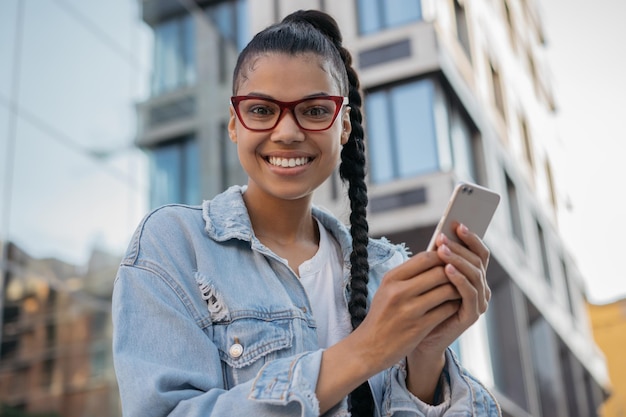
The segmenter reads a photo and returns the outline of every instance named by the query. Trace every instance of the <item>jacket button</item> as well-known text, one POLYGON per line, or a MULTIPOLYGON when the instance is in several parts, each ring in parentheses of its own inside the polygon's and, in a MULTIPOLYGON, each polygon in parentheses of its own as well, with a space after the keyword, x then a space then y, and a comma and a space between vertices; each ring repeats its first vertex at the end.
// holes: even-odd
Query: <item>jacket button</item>
POLYGON ((242 345, 238 343, 234 343, 229 349, 229 354, 232 358, 236 358, 240 357, 243 353, 243 347, 242 345))

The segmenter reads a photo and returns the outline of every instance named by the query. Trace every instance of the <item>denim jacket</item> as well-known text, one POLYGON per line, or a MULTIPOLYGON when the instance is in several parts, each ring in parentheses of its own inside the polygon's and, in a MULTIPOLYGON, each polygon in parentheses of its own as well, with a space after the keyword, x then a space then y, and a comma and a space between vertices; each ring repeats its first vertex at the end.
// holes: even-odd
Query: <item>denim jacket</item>
MULTIPOLYGON (((200 206, 168 205, 154 211, 145 217, 134 234, 115 281, 113 297, 113 351, 124 416, 160 417, 165 416, 206 417, 319 416, 319 406, 315 391, 323 350, 317 345, 316 326, 304 288, 289 266, 255 237, 242 196, 245 187, 233 187, 200 206)), ((496 416, 500 414, 497 403, 490 392, 464 370, 451 353, 447 351, 443 402, 436 406, 427 405, 411 394, 405 387, 406 366, 400 363, 369 379, 379 416, 496 416)), ((370 294, 375 291, 386 271, 404 261, 408 255, 402 246, 392 245, 383 239, 369 242, 370 294)), ((313 214, 339 242, 344 256, 344 281, 348 284, 351 241, 348 229, 329 213, 314 206, 313 214)), ((346 399, 323 415, 336 417, 349 416, 346 399)))

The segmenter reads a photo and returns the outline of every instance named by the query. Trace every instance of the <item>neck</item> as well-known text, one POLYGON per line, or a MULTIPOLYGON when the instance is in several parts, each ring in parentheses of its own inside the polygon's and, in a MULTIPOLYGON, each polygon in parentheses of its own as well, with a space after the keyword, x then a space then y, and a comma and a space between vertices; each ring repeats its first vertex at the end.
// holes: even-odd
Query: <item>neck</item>
POLYGON ((255 235, 262 241, 268 239, 285 245, 300 242, 312 242, 317 244, 319 240, 319 234, 316 223, 312 216, 312 196, 294 200, 285 200, 272 198, 264 194, 256 193, 249 189, 244 193, 243 197, 255 235))

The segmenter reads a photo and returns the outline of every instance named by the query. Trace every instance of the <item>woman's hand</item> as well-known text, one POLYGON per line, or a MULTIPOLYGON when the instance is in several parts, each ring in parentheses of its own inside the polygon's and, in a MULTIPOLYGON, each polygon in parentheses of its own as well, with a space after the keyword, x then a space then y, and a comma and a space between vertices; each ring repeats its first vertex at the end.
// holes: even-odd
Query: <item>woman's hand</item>
POLYGON ((374 296, 368 313, 362 324, 343 340, 325 351, 316 390, 320 403, 320 409, 323 413, 366 379, 406 358, 408 367, 407 387, 417 396, 427 402, 431 401, 444 365, 444 350, 451 343, 485 311, 490 292, 485 281, 485 271, 489 256, 488 250, 475 235, 459 229, 459 235, 466 247, 438 237, 438 250, 418 253, 399 266, 387 272, 374 296), (335 372, 340 367, 345 371, 340 373, 335 372))
POLYGON ((452 318, 458 313, 461 296, 455 286, 450 280, 444 268, 445 263, 436 251, 419 253, 386 274, 374 296, 370 309, 364 321, 352 334, 360 339, 360 346, 364 347, 368 356, 364 358, 368 363, 377 364, 377 372, 393 365, 403 359, 413 351, 436 329, 452 318))
POLYGON ((442 352, 468 328, 486 311, 491 297, 491 292, 486 280, 486 271, 491 253, 480 239, 463 225, 457 225, 456 232, 464 245, 452 241, 442 234, 437 237, 437 254, 445 265, 444 270, 447 277, 454 286, 461 298, 458 302, 459 307, 456 313, 435 328, 419 345, 417 350, 426 353, 442 352))
POLYGON ((407 365, 408 369, 407 386, 415 395, 428 402, 432 402, 435 389, 442 368, 445 362, 444 357, 444 350, 479 318, 487 309, 488 303, 491 297, 491 292, 486 280, 486 271, 491 253, 480 239, 463 225, 457 225, 456 232, 463 245, 452 241, 442 234, 436 238, 437 247, 436 252, 444 266, 445 275, 461 298, 445 302, 456 307, 456 312, 441 322, 417 345, 416 349, 407 356, 407 365))
MULTIPOLYGON (((457 313, 459 301, 460 296, 455 287, 446 276, 444 265, 437 252, 431 251, 417 254, 402 264, 387 272, 374 296, 368 313, 361 325, 341 341, 324 351, 316 391, 320 404, 321 413, 325 412, 364 381, 404 359, 436 328, 457 313)), ((437 379, 441 372, 442 366, 438 368, 437 379)))

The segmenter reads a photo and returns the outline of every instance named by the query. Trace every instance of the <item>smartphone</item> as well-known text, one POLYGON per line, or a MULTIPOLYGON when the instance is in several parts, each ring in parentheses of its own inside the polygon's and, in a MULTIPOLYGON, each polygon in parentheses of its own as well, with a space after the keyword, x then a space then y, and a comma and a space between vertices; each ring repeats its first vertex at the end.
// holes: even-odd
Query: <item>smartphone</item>
POLYGON ((455 229, 459 223, 466 225, 470 231, 476 234, 482 239, 492 219, 500 200, 500 195, 493 191, 484 187, 474 184, 463 182, 456 185, 443 215, 440 220, 426 250, 434 250, 436 238, 440 233, 444 233, 449 239, 456 242, 461 242, 456 234, 455 229))

